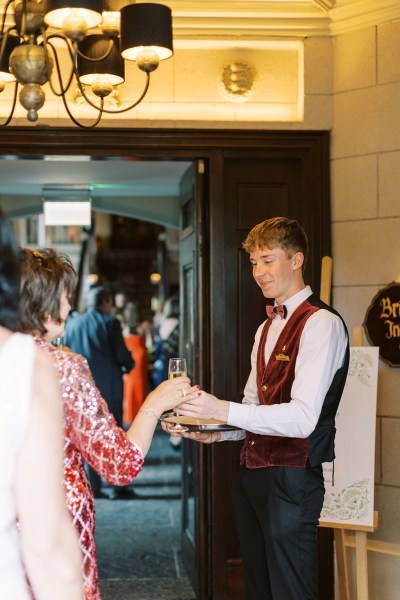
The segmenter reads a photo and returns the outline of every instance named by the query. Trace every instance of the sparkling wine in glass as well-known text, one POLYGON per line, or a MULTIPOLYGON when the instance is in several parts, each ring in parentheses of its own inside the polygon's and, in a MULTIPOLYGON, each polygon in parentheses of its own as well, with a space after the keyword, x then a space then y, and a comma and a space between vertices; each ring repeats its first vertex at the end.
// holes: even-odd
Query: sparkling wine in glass
MULTIPOLYGON (((177 377, 183 376, 187 376, 187 372, 186 359, 182 358, 172 358, 169 360, 168 379, 173 379, 177 377)), ((182 425, 179 421, 179 417, 175 412, 176 418, 176 423, 168 429, 172 432, 183 432, 188 431, 188 427, 182 425)))

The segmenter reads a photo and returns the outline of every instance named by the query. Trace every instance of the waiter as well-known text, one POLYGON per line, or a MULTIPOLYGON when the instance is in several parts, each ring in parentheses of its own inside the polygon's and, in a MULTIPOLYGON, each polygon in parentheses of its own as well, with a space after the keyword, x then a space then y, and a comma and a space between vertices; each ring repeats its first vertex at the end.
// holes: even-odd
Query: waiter
POLYGON ((204 419, 216 419, 238 428, 235 432, 187 433, 181 435, 206 443, 245 438, 241 454, 241 467, 234 493, 234 514, 241 547, 247 600, 318 600, 317 527, 324 497, 323 463, 334 460, 335 417, 346 379, 349 362, 349 342, 346 326, 337 312, 314 296, 310 287, 304 283, 303 273, 308 251, 307 235, 297 221, 277 216, 262 222, 252 229, 242 245, 249 255, 255 281, 266 298, 274 300, 274 306, 267 306, 267 319, 256 332, 251 358, 251 369, 242 404, 219 399, 205 392, 188 396, 178 408, 179 414, 204 419))

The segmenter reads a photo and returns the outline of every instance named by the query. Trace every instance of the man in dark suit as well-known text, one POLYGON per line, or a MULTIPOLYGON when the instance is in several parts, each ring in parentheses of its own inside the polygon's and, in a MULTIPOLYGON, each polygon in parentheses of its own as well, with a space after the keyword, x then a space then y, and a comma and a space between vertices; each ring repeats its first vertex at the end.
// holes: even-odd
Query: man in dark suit
MULTIPOLYGON (((101 287, 97 287, 90 290, 88 297, 87 310, 83 313, 72 317, 67 321, 64 342, 71 350, 84 356, 87 360, 94 380, 116 421, 119 426, 123 426, 123 374, 129 372, 134 366, 134 360, 124 341, 120 321, 112 315, 113 299, 111 292, 107 289, 101 287)), ((89 475, 94 497, 106 497, 101 490, 101 479, 98 474, 89 468, 89 475)), ((129 490, 123 487, 114 488, 114 498, 124 498, 130 496, 129 490)))

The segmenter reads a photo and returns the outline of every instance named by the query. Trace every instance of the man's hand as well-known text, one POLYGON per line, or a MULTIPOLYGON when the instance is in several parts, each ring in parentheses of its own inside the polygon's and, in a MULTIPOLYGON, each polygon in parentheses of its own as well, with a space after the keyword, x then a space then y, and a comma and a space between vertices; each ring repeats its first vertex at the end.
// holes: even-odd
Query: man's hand
POLYGON ((201 442, 206 444, 210 444, 219 441, 221 437, 221 432, 217 432, 187 432, 183 434, 183 437, 196 441, 201 442))
POLYGON ((211 419, 221 421, 223 424, 227 422, 229 411, 229 402, 217 398, 211 394, 204 391, 199 391, 187 395, 184 402, 180 403, 175 409, 176 413, 179 415, 192 417, 196 419, 207 420, 211 419))
POLYGON ((199 442, 209 444, 219 441, 221 437, 221 432, 185 432, 179 433, 170 431, 169 427, 170 425, 168 422, 162 421, 161 426, 164 431, 175 437, 182 437, 193 440, 199 442))

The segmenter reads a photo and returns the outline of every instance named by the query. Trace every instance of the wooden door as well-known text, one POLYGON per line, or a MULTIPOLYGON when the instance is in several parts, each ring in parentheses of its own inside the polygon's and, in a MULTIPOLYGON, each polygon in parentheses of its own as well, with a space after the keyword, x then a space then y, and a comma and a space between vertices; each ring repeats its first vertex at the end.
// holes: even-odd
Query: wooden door
MULTIPOLYGON (((207 357, 208 343, 206 339, 206 332, 204 312, 207 302, 207 296, 203 270, 202 242, 204 235, 204 160, 197 160, 186 173, 180 184, 181 210, 180 239, 180 262, 181 354, 187 358, 188 374, 192 382, 207 387, 207 357)), ((203 576, 207 571, 209 560, 207 549, 207 532, 202 525, 208 521, 208 507, 205 496, 207 485, 207 473, 203 466, 205 448, 183 439, 182 454, 182 555, 185 566, 198 597, 208 597, 208 578, 203 576)))
MULTIPOLYGON (((211 352, 211 389, 219 397, 240 403, 250 368, 250 355, 256 330, 265 317, 265 300, 253 279, 247 253, 240 249, 242 242, 251 228, 257 223, 274 216, 284 216, 297 219, 304 225, 310 240, 311 250, 305 278, 319 296, 321 258, 329 249, 329 223, 327 219, 326 193, 320 175, 325 168, 323 151, 317 158, 309 149, 277 147, 268 151, 224 153, 221 159, 223 188, 219 190, 222 200, 214 199, 210 207, 211 214, 210 233, 213 250, 211 257, 211 328, 210 332, 211 352)), ((239 544, 234 527, 230 496, 238 470, 241 442, 226 442, 212 446, 210 459, 211 515, 211 540, 213 563, 212 592, 210 596, 213 600, 243 600, 244 596, 239 544)), ((333 585, 329 570, 321 578, 321 598, 330 599, 333 585)), ((332 547, 323 540, 322 549, 332 547)), ((328 565, 332 563, 331 554, 326 561, 328 565)))

